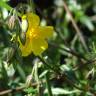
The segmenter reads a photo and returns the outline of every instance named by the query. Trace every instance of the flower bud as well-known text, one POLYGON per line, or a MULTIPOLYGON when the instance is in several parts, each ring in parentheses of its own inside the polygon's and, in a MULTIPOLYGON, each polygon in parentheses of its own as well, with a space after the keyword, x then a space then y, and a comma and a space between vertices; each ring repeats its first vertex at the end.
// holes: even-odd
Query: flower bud
POLYGON ((13 29, 15 24, 15 21, 16 19, 14 15, 13 15, 11 16, 10 16, 7 23, 8 23, 8 25, 9 29, 13 29))

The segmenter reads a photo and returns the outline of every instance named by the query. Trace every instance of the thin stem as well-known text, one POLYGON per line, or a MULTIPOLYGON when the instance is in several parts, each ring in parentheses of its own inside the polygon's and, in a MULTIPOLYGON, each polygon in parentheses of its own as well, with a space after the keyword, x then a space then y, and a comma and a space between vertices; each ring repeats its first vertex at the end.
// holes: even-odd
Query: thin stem
MULTIPOLYGON (((15 89, 11 89, 5 90, 0 92, 0 96, 3 96, 4 94, 4 96, 8 94, 13 92, 14 91, 18 91, 16 92, 20 91, 19 92, 23 90, 25 88, 26 88, 25 84, 24 86, 16 87, 15 89)), ((38 85, 37 83, 34 83, 30 85, 30 86, 34 87, 38 85)))
POLYGON ((49 76, 48 72, 45 76, 46 80, 46 85, 48 90, 48 94, 49 96, 53 96, 52 93, 50 84, 49 80, 49 76))
POLYGON ((74 56, 75 56, 80 59, 82 59, 86 61, 87 61, 87 58, 86 58, 80 54, 76 52, 70 48, 66 47, 68 46, 64 47, 63 47, 54 43, 49 42, 50 45, 56 48, 62 49, 61 50, 69 53, 73 55, 74 56))
POLYGON ((81 68, 84 68, 93 63, 96 64, 93 62, 96 62, 96 59, 92 59, 94 60, 89 60, 85 63, 77 66, 72 70, 75 71, 76 71, 81 68))
POLYGON ((29 2, 28 2, 33 13, 34 11, 35 13, 35 5, 33 0, 29 0, 29 2))
POLYGON ((26 80, 26 85, 28 88, 31 84, 32 79, 34 74, 35 68, 34 66, 33 66, 31 74, 30 74, 26 80))
POLYGON ((45 64, 47 68, 51 69, 52 71, 53 69, 50 65, 46 63, 44 59, 42 57, 38 56, 39 60, 43 62, 43 64, 45 64))

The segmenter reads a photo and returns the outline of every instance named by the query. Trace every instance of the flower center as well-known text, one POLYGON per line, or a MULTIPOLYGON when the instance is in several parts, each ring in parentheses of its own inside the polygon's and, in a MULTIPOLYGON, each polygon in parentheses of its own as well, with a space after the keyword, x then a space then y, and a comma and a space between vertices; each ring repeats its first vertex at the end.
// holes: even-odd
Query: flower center
POLYGON ((32 28, 29 33, 29 37, 32 39, 33 38, 38 38, 39 34, 38 36, 38 30, 37 30, 34 28, 32 28))

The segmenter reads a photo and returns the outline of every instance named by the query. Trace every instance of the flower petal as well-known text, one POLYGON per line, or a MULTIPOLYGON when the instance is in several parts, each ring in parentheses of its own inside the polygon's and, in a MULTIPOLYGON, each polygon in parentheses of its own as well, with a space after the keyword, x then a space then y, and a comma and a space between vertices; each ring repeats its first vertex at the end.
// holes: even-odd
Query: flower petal
POLYGON ((41 55, 41 53, 45 51, 48 47, 48 44, 44 39, 40 38, 33 38, 32 41, 32 53, 33 51, 34 55, 39 56, 37 55, 41 55))
POLYGON ((53 33, 54 30, 52 26, 46 26, 42 27, 39 27, 38 29, 41 36, 41 37, 46 38, 52 37, 53 33))
POLYGON ((18 39, 20 46, 19 44, 20 51, 21 49, 22 56, 27 56, 31 54, 32 52, 32 43, 30 39, 28 38, 27 37, 25 45, 22 44, 19 38, 19 41, 18 39))
POLYGON ((40 22, 40 20, 39 16, 33 13, 27 13, 26 16, 27 16, 28 24, 29 26, 27 27, 31 28, 35 26, 38 26, 40 22))

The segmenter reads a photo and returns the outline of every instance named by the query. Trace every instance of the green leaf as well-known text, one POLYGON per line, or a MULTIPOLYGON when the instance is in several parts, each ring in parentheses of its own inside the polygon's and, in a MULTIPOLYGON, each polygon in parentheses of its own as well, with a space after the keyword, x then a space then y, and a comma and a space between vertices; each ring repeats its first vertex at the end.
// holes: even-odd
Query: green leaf
POLYGON ((33 87, 30 87, 23 90, 27 93, 34 93, 32 94, 37 93, 37 90, 32 88, 33 87))
POLYGON ((1 0, 0 3, 0 7, 5 8, 10 11, 13 9, 13 8, 3 1, 1 0))
POLYGON ((83 16, 81 17, 81 21, 84 25, 85 23, 86 28, 87 26, 89 30, 92 31, 94 30, 94 26, 92 22, 89 17, 85 16, 83 16))
POLYGON ((48 70, 43 71, 40 75, 39 78, 41 78, 45 76, 47 74, 48 70))
MULTIPOLYGON (((79 93, 81 91, 77 90, 71 90, 73 91, 68 90, 64 90, 63 88, 52 88, 52 91, 53 95, 56 95, 54 96, 59 95, 66 95, 70 94, 79 93)), ((46 91, 45 90, 45 92, 46 92, 46 91)))

